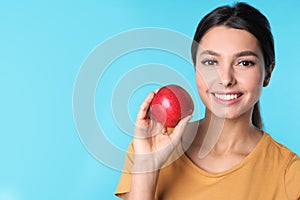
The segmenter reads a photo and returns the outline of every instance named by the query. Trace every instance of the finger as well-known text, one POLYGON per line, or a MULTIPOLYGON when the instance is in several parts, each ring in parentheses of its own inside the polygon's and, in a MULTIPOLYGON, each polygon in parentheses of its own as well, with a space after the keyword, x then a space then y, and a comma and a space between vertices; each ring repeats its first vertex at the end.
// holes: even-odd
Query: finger
POLYGON ((152 136, 163 133, 165 133, 166 128, 160 123, 154 120, 151 120, 152 128, 151 133, 152 131, 152 136))
POLYGON ((169 135, 168 131, 166 127, 163 127, 161 130, 161 134, 165 135, 169 135))
POLYGON ((137 116, 137 120, 142 120, 147 118, 147 114, 148 112, 149 106, 154 96, 154 92, 150 92, 152 93, 149 93, 147 97, 144 100, 139 109, 137 116))
POLYGON ((179 142, 189 121, 192 117, 192 115, 188 115, 190 116, 185 117, 182 119, 180 121, 174 129, 173 133, 170 135, 170 139, 176 142, 179 142))

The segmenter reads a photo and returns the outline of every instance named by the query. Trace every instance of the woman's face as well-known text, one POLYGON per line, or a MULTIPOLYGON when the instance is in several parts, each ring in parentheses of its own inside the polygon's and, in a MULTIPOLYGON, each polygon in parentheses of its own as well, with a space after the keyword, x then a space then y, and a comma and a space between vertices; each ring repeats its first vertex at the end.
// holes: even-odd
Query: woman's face
POLYGON ((199 44, 196 62, 196 81, 199 94, 206 107, 215 115, 222 118, 234 119, 246 113, 251 115, 253 106, 258 100, 262 90, 265 74, 263 53, 255 36, 244 30, 230 28, 223 26, 217 26, 209 29, 202 38, 199 44))

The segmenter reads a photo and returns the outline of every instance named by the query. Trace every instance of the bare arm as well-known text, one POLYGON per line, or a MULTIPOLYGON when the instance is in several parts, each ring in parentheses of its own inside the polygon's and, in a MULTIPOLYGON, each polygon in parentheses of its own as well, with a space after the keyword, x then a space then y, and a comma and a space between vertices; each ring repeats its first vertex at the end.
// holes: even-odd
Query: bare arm
POLYGON ((139 174, 133 174, 132 177, 131 189, 129 193, 125 194, 125 200, 141 200, 139 199, 148 200, 153 200, 154 198, 156 187, 158 175, 158 171, 156 171, 154 172, 145 173, 139 174))
POLYGON ((166 131, 166 127, 164 127, 160 124, 149 118, 148 113, 149 106, 155 94, 152 91, 146 98, 140 107, 137 117, 135 126, 134 131, 134 138, 133 142, 134 146, 134 164, 132 174, 131 188, 129 193, 125 194, 125 199, 128 200, 142 199, 145 200, 153 200, 155 194, 158 176, 160 169, 167 160, 174 149, 180 141, 186 126, 191 117, 191 115, 181 120, 174 130, 172 134, 168 135, 166 131))

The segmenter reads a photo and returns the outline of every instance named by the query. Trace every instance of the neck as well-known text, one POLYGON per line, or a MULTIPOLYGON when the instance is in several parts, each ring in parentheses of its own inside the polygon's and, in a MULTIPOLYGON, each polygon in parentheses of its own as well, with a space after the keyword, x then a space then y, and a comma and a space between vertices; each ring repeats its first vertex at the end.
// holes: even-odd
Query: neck
POLYGON ((233 119, 228 119, 220 118, 216 116, 207 109, 205 117, 201 124, 201 132, 206 132, 205 136, 202 141, 203 141, 204 149, 207 149, 207 152, 211 151, 214 152, 218 152, 224 154, 228 152, 235 151, 235 149, 240 149, 243 145, 247 144, 247 145, 251 144, 255 145, 259 140, 261 136, 260 131, 253 125, 251 121, 252 111, 247 112, 243 114, 237 118, 233 119))

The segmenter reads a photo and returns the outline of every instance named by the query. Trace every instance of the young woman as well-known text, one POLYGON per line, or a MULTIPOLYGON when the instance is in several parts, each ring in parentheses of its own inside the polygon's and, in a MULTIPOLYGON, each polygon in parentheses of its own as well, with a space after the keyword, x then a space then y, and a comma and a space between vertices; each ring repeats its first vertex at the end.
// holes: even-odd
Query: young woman
POLYGON ((199 24, 194 37, 195 42, 192 46, 192 55, 196 71, 196 81, 199 94, 206 107, 205 116, 202 120, 189 123, 191 116, 182 119, 171 134, 167 133, 166 128, 148 117, 148 107, 155 93, 150 93, 141 106, 136 121, 134 133, 135 137, 129 148, 123 172, 115 195, 127 199, 149 200, 158 199, 171 200, 182 199, 186 200, 203 199, 233 199, 237 200, 254 199, 261 199, 300 200, 300 161, 296 154, 272 139, 270 135, 263 131, 259 108, 259 100, 262 88, 268 85, 275 63, 274 43, 268 20, 256 9, 244 3, 238 3, 232 7, 226 6, 217 8, 203 18, 199 24))

